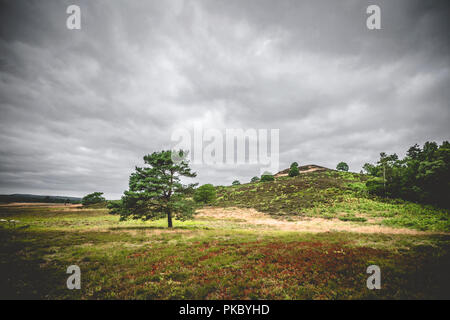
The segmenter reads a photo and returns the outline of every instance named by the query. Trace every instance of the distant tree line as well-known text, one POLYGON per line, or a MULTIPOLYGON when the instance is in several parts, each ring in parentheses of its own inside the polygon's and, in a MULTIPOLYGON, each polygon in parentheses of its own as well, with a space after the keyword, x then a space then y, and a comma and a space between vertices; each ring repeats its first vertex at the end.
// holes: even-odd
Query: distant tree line
POLYGON ((30 195, 15 194, 11 195, 0 195, 0 203, 23 202, 27 203, 27 202, 50 203, 71 203, 73 204, 80 203, 81 199, 72 197, 67 198, 60 196, 50 196, 30 195))
POLYGON ((435 142, 426 142, 422 148, 417 144, 409 148, 405 157, 400 160, 396 153, 389 155, 385 153, 380 153, 380 158, 377 163, 373 164, 366 163, 363 167, 364 171, 374 177, 368 180, 366 184, 370 193, 376 195, 403 199, 416 202, 431 204, 443 207, 450 208, 450 199, 449 195, 450 187, 450 142, 444 141, 440 146, 435 142))

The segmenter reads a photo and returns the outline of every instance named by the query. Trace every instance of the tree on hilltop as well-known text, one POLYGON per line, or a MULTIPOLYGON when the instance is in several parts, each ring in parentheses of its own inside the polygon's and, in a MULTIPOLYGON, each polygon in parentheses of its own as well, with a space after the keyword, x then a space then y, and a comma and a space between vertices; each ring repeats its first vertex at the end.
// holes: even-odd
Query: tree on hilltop
POLYGON ((346 173, 349 169, 349 167, 347 163, 343 162, 339 162, 336 167, 336 170, 341 171, 345 171, 346 173))

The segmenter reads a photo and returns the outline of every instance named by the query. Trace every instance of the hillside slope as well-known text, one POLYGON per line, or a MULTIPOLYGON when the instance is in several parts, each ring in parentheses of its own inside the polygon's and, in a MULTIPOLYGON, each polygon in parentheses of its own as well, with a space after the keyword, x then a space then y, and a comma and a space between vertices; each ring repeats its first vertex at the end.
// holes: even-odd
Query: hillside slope
POLYGON ((275 217, 290 219, 300 219, 304 217, 318 217, 360 223, 371 223, 416 229, 416 230, 450 232, 450 215, 448 210, 408 202, 403 200, 383 199, 371 196, 366 192, 365 181, 369 178, 365 175, 347 172, 340 172, 330 169, 303 173, 296 177, 281 176, 272 182, 259 182, 227 187, 217 187, 218 197, 216 205, 223 207, 230 207, 253 208, 262 212, 268 213, 275 217))

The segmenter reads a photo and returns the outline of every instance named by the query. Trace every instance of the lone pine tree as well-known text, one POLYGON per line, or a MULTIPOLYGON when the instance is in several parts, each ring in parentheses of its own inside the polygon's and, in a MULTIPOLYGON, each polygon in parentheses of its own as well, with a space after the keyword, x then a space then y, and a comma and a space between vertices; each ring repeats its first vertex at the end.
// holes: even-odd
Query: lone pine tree
POLYGON ((120 201, 111 203, 109 207, 112 214, 119 214, 121 220, 132 219, 153 220, 167 217, 169 229, 173 227, 172 217, 182 220, 190 218, 194 213, 194 204, 192 200, 186 200, 185 195, 192 192, 194 187, 198 184, 191 184, 185 185, 181 183, 181 177, 187 177, 191 178, 196 177, 196 173, 191 171, 188 162, 185 158, 186 152, 180 150, 177 152, 169 150, 167 151, 155 152, 149 155, 143 157, 146 167, 136 167, 135 172, 130 175, 129 182, 129 190, 125 192, 120 201), (176 157, 180 161, 173 161, 176 157))

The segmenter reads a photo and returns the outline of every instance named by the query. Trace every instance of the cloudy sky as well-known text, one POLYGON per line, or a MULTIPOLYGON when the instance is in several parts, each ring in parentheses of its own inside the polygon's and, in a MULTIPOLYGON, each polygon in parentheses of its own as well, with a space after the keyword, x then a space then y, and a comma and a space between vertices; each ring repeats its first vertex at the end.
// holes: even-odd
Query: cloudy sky
MULTIPOLYGON (((103 191, 108 198, 118 198, 128 185, 128 178, 135 165, 142 165, 142 155, 173 146, 170 135, 178 128, 190 128, 196 122, 207 128, 280 129, 280 170, 296 160, 299 164, 316 164, 334 168, 339 161, 346 161, 352 171, 359 172, 364 162, 374 162, 381 151, 402 154, 411 145, 431 140, 439 142, 450 139, 450 106, 449 1, 400 0, 394 1, 316 0, 138 1, 101 0, 81 1, 50 1, 0 0, 0 193, 26 193, 80 196, 92 191, 103 191), (381 7, 381 30, 368 30, 366 8, 371 3, 381 7), (81 30, 68 30, 66 9, 71 3, 81 7, 81 30)), ((246 181, 259 172, 256 166, 230 166, 222 168, 197 165, 199 183, 230 184, 235 178, 246 181)))

